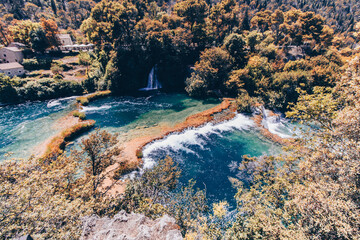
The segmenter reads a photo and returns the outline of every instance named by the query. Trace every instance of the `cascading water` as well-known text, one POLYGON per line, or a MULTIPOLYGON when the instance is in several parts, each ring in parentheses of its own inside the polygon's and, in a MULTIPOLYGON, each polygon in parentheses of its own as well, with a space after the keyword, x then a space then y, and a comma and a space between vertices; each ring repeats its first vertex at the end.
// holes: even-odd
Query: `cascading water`
POLYGON ((263 126, 267 129, 272 133, 277 135, 283 138, 289 138, 293 137, 294 133, 289 124, 289 120, 280 117, 280 115, 276 114, 272 116, 269 116, 268 111, 262 105, 261 111, 263 116, 263 120, 262 122, 263 126))
POLYGON ((244 177, 238 175, 238 169, 242 161, 243 155, 256 156, 260 156, 264 154, 276 154, 282 151, 280 147, 269 141, 263 139, 255 124, 250 117, 240 114, 228 121, 216 124, 210 123, 198 128, 190 128, 180 133, 174 133, 169 135, 163 139, 155 141, 147 145, 143 150, 143 154, 144 168, 150 168, 160 159, 170 156, 179 166, 182 171, 181 178, 179 179, 181 184, 187 184, 190 179, 197 181, 195 186, 206 190, 207 197, 210 203, 222 200, 227 200, 233 208, 237 205, 234 200, 236 189, 232 186, 233 179, 244 177))
POLYGON ((148 87, 139 89, 141 91, 145 91, 156 90, 162 88, 162 86, 160 82, 158 81, 157 74, 157 65, 155 65, 151 70, 148 76, 148 81, 147 86, 148 87))

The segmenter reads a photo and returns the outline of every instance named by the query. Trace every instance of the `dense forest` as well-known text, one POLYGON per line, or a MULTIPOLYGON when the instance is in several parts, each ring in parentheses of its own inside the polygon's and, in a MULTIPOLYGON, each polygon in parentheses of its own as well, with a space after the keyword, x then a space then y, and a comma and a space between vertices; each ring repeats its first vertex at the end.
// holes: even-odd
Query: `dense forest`
MULTIPOLYGON (((162 159, 154 168, 145 170, 141 177, 130 180, 122 194, 110 196, 100 188, 105 177, 103 172, 123 150, 116 147, 117 135, 97 130, 81 141, 79 149, 70 153, 51 155, 47 158, 2 162, 0 166, 0 236, 5 239, 24 233, 45 239, 78 239, 81 231, 81 217, 91 215, 112 216, 121 210, 143 213, 153 219, 166 214, 174 217, 186 239, 360 239, 360 226, 359 101, 359 58, 360 2, 355 0, 290 1, 240 0, 207 1, 203 0, 162 1, 128 0, 121 1, 61 0, 5 0, 0 5, 0 43, 7 45, 14 41, 25 45, 23 66, 31 73, 26 76, 12 78, 0 73, 0 102, 13 103, 31 100, 41 100, 107 90, 116 95, 131 94, 145 86, 149 72, 155 66, 164 91, 185 91, 191 97, 200 99, 229 97, 235 98, 238 112, 251 114, 257 106, 262 105, 269 109, 280 111, 304 126, 301 136, 285 148, 283 154, 275 156, 245 157, 235 168, 238 178, 232 180, 236 190, 236 210, 228 211, 228 202, 220 202, 208 207, 204 190, 195 189, 192 180, 185 186, 179 184, 181 170, 171 158, 162 159), (58 60, 62 56, 56 37, 57 33, 68 33, 76 43, 94 43, 94 51, 76 53, 78 61, 72 65, 58 60), (85 73, 81 81, 67 81, 65 71, 80 66, 85 73), (49 75, 34 72, 48 70, 49 75)), ((116 171, 120 176, 133 170, 134 166, 123 165, 116 171)))

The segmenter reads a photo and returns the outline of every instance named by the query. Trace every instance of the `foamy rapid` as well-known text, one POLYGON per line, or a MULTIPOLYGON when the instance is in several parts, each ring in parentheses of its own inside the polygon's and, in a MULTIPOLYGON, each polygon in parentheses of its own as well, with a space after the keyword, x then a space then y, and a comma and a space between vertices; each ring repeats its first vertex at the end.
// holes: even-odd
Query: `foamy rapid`
POLYGON ((197 154, 187 147, 187 145, 197 145, 203 148, 204 142, 203 138, 207 138, 208 134, 221 134, 222 132, 226 132, 236 130, 247 130, 255 126, 254 122, 248 117, 242 114, 237 114, 236 117, 231 120, 223 122, 218 124, 208 123, 202 127, 196 128, 190 128, 180 133, 175 133, 171 134, 164 139, 155 141, 147 145, 143 150, 143 160, 144 162, 143 169, 150 168, 155 164, 155 161, 150 157, 150 153, 156 150, 163 149, 171 149, 175 151, 181 150, 192 153, 197 154))
POLYGON ((81 112, 89 112, 100 111, 109 109, 113 106, 108 105, 104 105, 100 107, 85 107, 84 105, 80 111, 81 112))
POLYGON ((294 134, 294 132, 287 126, 288 120, 287 120, 283 118, 279 116, 281 115, 269 116, 268 112, 270 112, 263 107, 262 106, 263 119, 262 123, 265 128, 269 130, 270 133, 277 135, 282 138, 292 138, 294 134))
POLYGON ((69 100, 74 99, 78 96, 72 96, 70 97, 62 98, 51 100, 47 103, 47 107, 50 108, 61 105, 62 103, 62 101, 66 101, 69 100))
POLYGON ((280 120, 280 122, 273 122, 268 120, 267 120, 265 125, 264 123, 264 127, 266 127, 270 132, 279 136, 282 138, 292 138, 294 133, 293 132, 293 131, 280 120))

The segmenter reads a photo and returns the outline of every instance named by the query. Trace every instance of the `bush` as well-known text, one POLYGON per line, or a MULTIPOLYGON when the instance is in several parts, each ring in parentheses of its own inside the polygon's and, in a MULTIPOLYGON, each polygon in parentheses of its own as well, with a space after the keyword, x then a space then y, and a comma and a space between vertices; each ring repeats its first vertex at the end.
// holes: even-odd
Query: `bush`
POLYGON ((43 100, 62 97, 71 96, 75 95, 82 94, 83 90, 82 86, 79 83, 71 81, 57 80, 45 78, 37 80, 29 81, 24 81, 21 86, 16 88, 18 95, 22 100, 43 100))
POLYGON ((86 114, 82 112, 76 111, 74 111, 73 114, 74 117, 77 117, 81 120, 85 120, 86 118, 86 114))
POLYGON ((120 165, 115 171, 113 177, 113 179, 118 180, 123 176, 126 174, 130 173, 134 171, 138 168, 137 164, 132 162, 120 162, 119 165, 120 165))
POLYGON ((111 91, 109 90, 105 91, 101 91, 97 92, 84 96, 79 97, 76 99, 81 105, 85 106, 89 104, 89 102, 90 102, 96 99, 103 97, 109 96, 111 93, 111 91))
POLYGON ((52 64, 51 66, 51 70, 54 75, 61 74, 64 70, 64 68, 63 68, 59 65, 55 63, 56 64, 52 64))
POLYGON ((18 97, 18 95, 14 86, 16 85, 15 81, 9 77, 4 74, 0 74, 0 102, 7 103, 17 101, 18 97))
POLYGON ((91 65, 91 58, 89 54, 85 52, 80 52, 78 56, 78 64, 80 65, 87 66, 91 65))
POLYGON ((26 70, 38 70, 42 69, 49 70, 51 67, 52 59, 48 58, 33 58, 31 59, 24 59, 22 63, 22 64, 26 70))
POLYGON ((250 97, 248 93, 241 93, 236 100, 236 103, 237 109, 239 112, 252 113, 253 109, 254 106, 258 103, 258 99, 253 97, 250 97))

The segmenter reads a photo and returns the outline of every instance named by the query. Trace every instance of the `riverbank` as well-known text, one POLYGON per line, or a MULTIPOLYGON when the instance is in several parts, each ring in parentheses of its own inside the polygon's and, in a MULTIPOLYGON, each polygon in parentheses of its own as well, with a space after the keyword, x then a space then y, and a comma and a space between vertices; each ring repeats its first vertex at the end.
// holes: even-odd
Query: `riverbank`
POLYGON ((78 97, 76 99, 77 103, 76 107, 77 109, 71 112, 66 116, 60 119, 54 123, 53 128, 57 128, 60 132, 47 140, 42 144, 38 146, 35 150, 35 156, 36 156, 42 159, 50 159, 61 154, 64 150, 68 142, 74 139, 79 135, 85 132, 94 127, 96 122, 93 120, 85 120, 86 117, 85 114, 79 114, 79 112, 83 106, 85 106, 91 102, 91 101, 111 95, 111 91, 100 91, 97 92, 78 97))
POLYGON ((125 189, 126 185, 126 181, 116 180, 113 177, 116 170, 125 165, 132 167, 135 171, 142 163, 141 159, 142 157, 142 149, 148 144, 154 141, 162 139, 169 135, 169 134, 181 132, 189 128, 196 128, 210 122, 216 123, 232 119, 236 116, 235 99, 225 98, 220 104, 212 108, 196 114, 187 117, 185 121, 179 123, 172 127, 163 125, 149 128, 147 130, 150 134, 128 140, 123 143, 119 143, 119 147, 123 150, 121 154, 116 160, 115 164, 107 168, 106 172, 110 175, 104 180, 103 188, 107 189, 108 193, 114 195, 117 193, 122 193, 125 189), (155 134, 151 134, 152 132, 159 132, 155 134))

